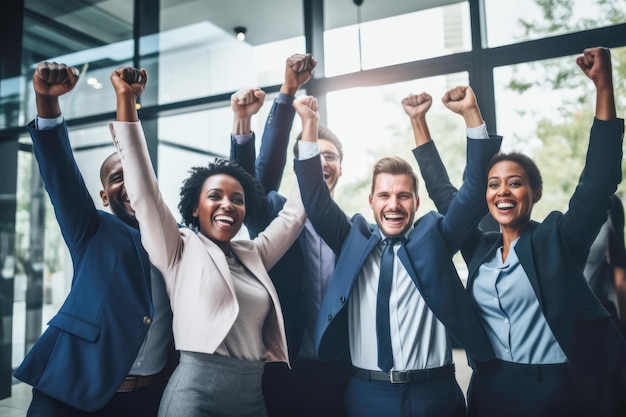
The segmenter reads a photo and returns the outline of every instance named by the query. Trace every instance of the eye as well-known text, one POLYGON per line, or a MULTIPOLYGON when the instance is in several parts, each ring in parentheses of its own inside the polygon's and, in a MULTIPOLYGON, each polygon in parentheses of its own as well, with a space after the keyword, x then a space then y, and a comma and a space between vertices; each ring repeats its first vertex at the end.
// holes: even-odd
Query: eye
POLYGON ((514 188, 518 188, 522 186, 523 184, 519 181, 511 181, 509 184, 510 187, 514 188))
POLYGON ((498 183, 494 182, 490 182, 489 184, 488 182, 488 188, 489 188, 493 189, 498 188, 498 183))
POLYGON ((244 199, 239 197, 236 197, 232 199, 233 203, 238 204, 240 205, 245 203, 244 199))
POLYGON ((218 194, 214 193, 210 193, 208 196, 208 199, 215 201, 217 201, 221 199, 221 196, 218 194))

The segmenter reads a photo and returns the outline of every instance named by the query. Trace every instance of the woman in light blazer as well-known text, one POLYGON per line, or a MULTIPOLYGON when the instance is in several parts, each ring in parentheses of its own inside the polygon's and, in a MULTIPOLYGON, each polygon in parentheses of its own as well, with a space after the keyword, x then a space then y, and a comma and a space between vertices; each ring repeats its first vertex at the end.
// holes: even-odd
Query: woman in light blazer
MULTIPOLYGON (((277 294, 267 272, 291 246, 303 227, 305 215, 297 187, 293 189, 284 208, 276 219, 254 240, 232 240, 239 231, 245 218, 261 208, 264 196, 262 189, 238 164, 220 159, 204 167, 194 167, 182 186, 179 207, 184 223, 192 228, 180 227, 165 203, 158 187, 135 106, 137 97, 143 92, 147 79, 146 71, 120 67, 110 75, 117 99, 117 121, 110 123, 111 133, 122 162, 129 203, 139 222, 143 244, 152 262, 163 274, 173 313, 173 329, 176 349, 181 351, 180 364, 170 379, 161 402, 159 416, 265 416, 266 412, 261 385, 262 372, 266 361, 288 361, 288 357, 282 313, 277 294)), ((317 134, 317 121, 310 118, 302 124, 308 134, 317 134)))

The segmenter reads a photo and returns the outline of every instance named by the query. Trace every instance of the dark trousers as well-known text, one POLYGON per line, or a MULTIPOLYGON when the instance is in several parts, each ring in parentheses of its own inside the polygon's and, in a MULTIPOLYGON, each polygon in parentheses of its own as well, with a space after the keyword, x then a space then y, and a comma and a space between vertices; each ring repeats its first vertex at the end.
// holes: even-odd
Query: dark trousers
POLYGON ((153 376, 152 383, 130 392, 117 392, 105 406, 99 410, 92 412, 83 411, 70 406, 47 395, 36 389, 33 389, 33 397, 27 413, 27 417, 156 417, 162 395, 173 368, 167 365, 165 370, 153 376))
POLYGON ((352 377, 346 390, 345 401, 348 416, 353 417, 465 417, 466 413, 465 399, 462 392, 453 375, 441 379, 407 383, 398 384, 382 381, 369 381, 356 377, 352 377))
POLYGON ((350 368, 339 362, 319 362, 302 359, 292 360, 292 370, 285 363, 271 362, 266 364, 263 379, 263 389, 267 410, 270 417, 345 417, 346 415, 343 404, 343 399, 345 387, 350 376, 350 368))
POLYGON ((476 366, 472 375, 468 392, 468 417, 475 417, 558 417, 562 416, 573 417, 603 416, 594 408, 590 393, 581 391, 574 377, 570 376, 567 364, 543 365, 519 364, 497 360, 493 360, 489 364, 476 366))

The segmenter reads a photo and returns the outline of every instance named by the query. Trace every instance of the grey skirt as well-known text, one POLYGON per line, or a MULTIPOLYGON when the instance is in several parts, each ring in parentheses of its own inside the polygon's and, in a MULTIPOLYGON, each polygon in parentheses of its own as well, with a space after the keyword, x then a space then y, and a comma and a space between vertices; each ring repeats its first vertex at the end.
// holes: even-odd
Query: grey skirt
POLYGON ((180 363, 170 378, 161 400, 158 417, 198 417, 205 416, 215 417, 219 416, 238 417, 266 417, 267 413, 262 390, 262 378, 265 361, 249 361, 216 355, 193 352, 181 351, 180 363))

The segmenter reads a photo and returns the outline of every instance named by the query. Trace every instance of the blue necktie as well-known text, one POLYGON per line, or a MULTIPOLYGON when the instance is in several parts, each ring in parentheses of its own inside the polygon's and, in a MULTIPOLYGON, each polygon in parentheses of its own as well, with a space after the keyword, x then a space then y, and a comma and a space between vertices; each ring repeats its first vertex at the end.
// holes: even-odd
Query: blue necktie
POLYGON ((386 245, 383 251, 380 267, 379 284, 378 289, 376 315, 376 325, 378 348, 378 365, 381 370, 388 373, 393 366, 393 355, 391 342, 390 329, 389 301, 391 290, 393 274, 394 256, 393 246, 404 239, 400 237, 391 237, 385 239, 386 245))

